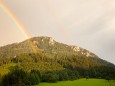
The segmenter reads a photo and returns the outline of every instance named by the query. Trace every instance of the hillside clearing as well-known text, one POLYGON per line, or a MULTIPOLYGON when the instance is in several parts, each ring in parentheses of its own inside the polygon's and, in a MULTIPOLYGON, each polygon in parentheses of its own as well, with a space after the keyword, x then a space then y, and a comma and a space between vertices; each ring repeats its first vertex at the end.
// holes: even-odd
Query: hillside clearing
POLYGON ((10 72, 10 68, 16 66, 16 64, 14 63, 9 63, 11 64, 6 64, 2 66, 0 66, 0 74, 3 75, 8 74, 6 73, 10 72))

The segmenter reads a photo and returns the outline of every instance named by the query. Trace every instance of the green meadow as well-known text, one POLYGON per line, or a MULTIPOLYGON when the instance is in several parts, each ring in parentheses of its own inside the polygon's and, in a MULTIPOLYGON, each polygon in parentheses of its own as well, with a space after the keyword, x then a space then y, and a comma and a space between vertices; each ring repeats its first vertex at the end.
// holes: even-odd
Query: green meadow
POLYGON ((0 74, 3 75, 8 74, 6 73, 10 72, 11 67, 13 67, 17 65, 14 63, 9 63, 11 64, 6 64, 2 66, 0 66, 0 74))
POLYGON ((83 79, 78 79, 80 80, 70 81, 63 81, 55 83, 41 83, 38 85, 35 86, 110 86, 111 83, 111 86, 115 86, 115 81, 110 81, 110 84, 107 80, 99 79, 87 79, 89 80, 83 79))

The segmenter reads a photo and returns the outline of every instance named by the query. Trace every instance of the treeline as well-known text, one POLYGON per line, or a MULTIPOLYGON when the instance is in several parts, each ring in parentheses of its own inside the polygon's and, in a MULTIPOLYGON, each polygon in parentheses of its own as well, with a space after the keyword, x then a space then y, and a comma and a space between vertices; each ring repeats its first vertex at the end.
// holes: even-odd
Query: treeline
POLYGON ((17 70, 14 70, 3 77, 1 81, 0 86, 30 86, 38 84, 41 82, 45 82, 56 83, 58 81, 74 80, 78 79, 80 78, 78 73, 77 71, 65 70, 67 69, 58 71, 52 71, 42 72, 40 73, 39 71, 35 70, 31 70, 31 72, 24 72, 26 71, 19 69, 15 69, 17 70))
MULTIPOLYGON (((3 77, 2 78, 0 84, 0 86, 31 86, 39 84, 40 82, 44 82, 55 83, 59 81, 75 80, 80 79, 78 78, 84 78, 82 77, 81 77, 78 71, 77 70, 73 70, 67 69, 55 71, 47 71, 41 72, 37 70, 32 70, 29 72, 27 72, 21 69, 15 68, 17 69, 15 69, 3 77)), ((86 79, 90 78, 89 74, 88 73, 90 72, 85 71, 84 75, 86 79)), ((106 76, 105 79, 107 80, 109 80, 114 79, 109 76, 106 76)), ((96 77, 95 74, 94 77, 96 77)))
POLYGON ((39 71, 32 71, 29 73, 19 69, 15 69, 17 70, 14 70, 3 77, 2 78, 0 84, 0 86, 30 86, 35 85, 40 83, 40 75, 39 71))
POLYGON ((48 71, 62 70, 66 68, 67 69, 73 70, 77 70, 78 71, 80 76, 84 78, 86 73, 89 77, 96 78, 104 78, 108 75, 112 77, 112 78, 115 77, 115 67, 101 64, 91 60, 88 58, 80 57, 75 55, 65 56, 62 57, 57 55, 55 56, 50 56, 49 54, 49 56, 42 53, 37 54, 33 54, 29 53, 31 54, 23 54, 18 56, 6 58, 0 58, 0 66, 3 66, 4 64, 15 63, 17 64, 17 67, 23 69, 24 71, 28 71, 30 72, 31 70, 48 71))

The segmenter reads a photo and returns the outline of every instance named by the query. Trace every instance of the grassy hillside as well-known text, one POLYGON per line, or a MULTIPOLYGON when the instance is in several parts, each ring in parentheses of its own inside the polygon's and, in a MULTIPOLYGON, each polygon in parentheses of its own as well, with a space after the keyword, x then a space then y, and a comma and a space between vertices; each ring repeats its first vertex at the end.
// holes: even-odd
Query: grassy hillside
POLYGON ((6 73, 10 72, 10 68, 14 66, 16 66, 16 64, 14 63, 8 63, 10 64, 6 64, 2 66, 0 66, 0 74, 3 75, 8 74, 6 73))
MULTIPOLYGON (((41 83, 38 85, 35 86, 110 86, 110 85, 107 80, 99 79, 87 79, 89 80, 83 79, 79 79, 81 80, 69 81, 64 81, 56 83, 41 83)), ((111 86, 115 86, 115 81, 111 81, 110 80, 111 86)))

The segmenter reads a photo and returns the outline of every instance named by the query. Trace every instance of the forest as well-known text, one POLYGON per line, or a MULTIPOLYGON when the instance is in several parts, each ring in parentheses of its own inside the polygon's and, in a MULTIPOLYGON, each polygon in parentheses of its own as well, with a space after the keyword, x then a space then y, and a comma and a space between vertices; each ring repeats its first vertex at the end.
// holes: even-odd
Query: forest
POLYGON ((42 54, 38 53, 40 54, 25 54, 18 56, 14 58, 8 58, 3 59, 3 57, 0 62, 1 62, 1 66, 7 64, 14 63, 17 65, 13 67, 10 67, 10 71, 9 73, 2 76, 1 74, 1 86, 30 86, 38 84, 41 82, 46 82, 55 83, 58 81, 76 80, 77 79, 84 78, 88 79, 89 78, 94 78, 101 79, 114 80, 115 78, 115 68, 113 67, 100 64, 98 64, 95 62, 93 62, 88 59, 80 57, 71 56, 67 57, 63 57, 59 58, 55 56, 56 57, 53 57, 47 56, 41 53, 42 54))

